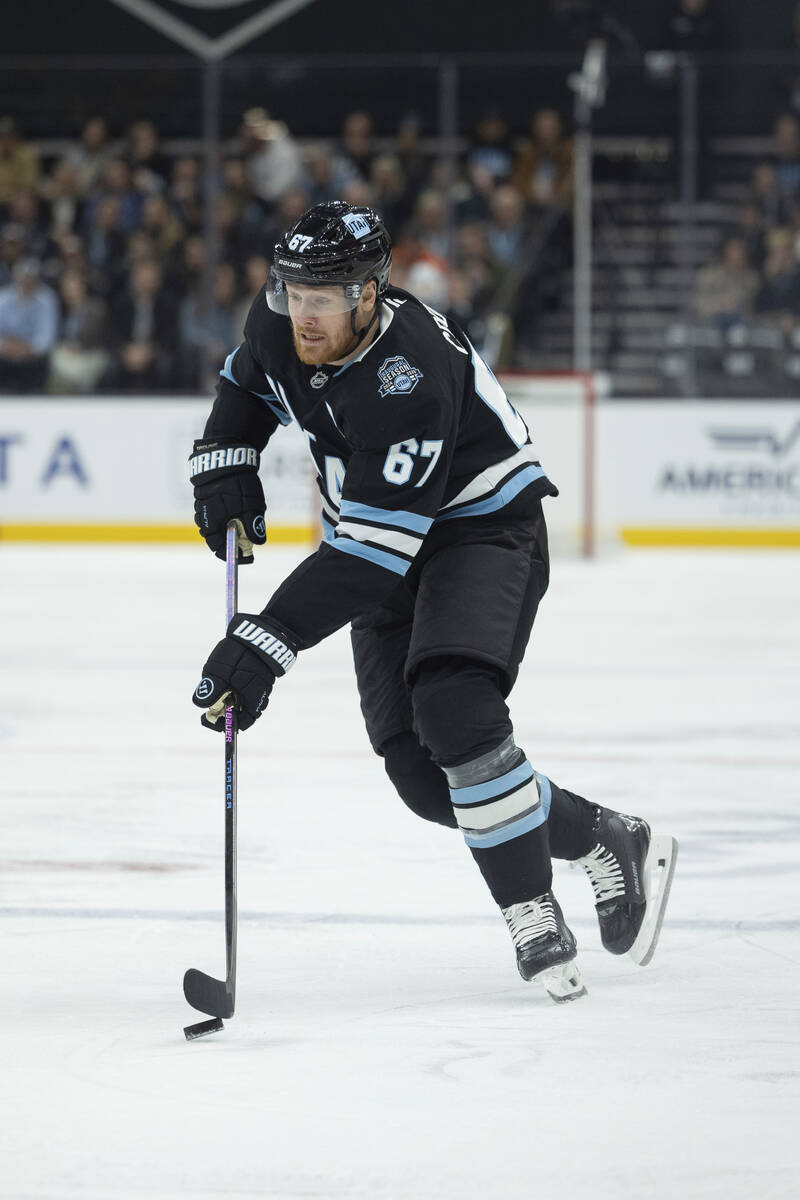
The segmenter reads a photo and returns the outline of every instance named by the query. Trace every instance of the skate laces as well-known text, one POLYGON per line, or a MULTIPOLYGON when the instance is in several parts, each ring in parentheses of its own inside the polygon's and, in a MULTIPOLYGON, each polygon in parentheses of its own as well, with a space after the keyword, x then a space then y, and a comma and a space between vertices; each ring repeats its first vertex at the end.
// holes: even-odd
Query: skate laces
POLYGON ((552 900, 549 896, 545 895, 532 900, 509 906, 501 910, 508 926, 516 950, 536 939, 551 933, 558 933, 559 928, 552 900))
POLYGON ((594 892, 596 904, 606 901, 620 898, 626 896, 626 887, 622 869, 614 853, 598 843, 589 854, 579 860, 587 874, 594 892))

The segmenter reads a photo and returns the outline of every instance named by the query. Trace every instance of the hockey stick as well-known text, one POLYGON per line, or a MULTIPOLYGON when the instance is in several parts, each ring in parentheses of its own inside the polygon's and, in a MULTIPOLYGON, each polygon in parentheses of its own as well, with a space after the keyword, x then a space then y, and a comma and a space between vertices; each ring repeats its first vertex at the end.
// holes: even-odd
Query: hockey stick
MULTIPOLYGON (((218 980, 194 968, 187 970, 183 982, 184 997, 192 1007, 215 1018, 183 1029, 188 1040, 223 1029, 221 1018, 231 1018, 235 1005, 237 946, 237 905, 236 882, 237 852, 237 720, 234 706, 225 709, 224 764, 225 826, 225 901, 226 979, 218 980)), ((238 607, 238 578, 237 565, 238 549, 236 524, 232 522, 227 529, 226 554, 226 630, 238 607)))

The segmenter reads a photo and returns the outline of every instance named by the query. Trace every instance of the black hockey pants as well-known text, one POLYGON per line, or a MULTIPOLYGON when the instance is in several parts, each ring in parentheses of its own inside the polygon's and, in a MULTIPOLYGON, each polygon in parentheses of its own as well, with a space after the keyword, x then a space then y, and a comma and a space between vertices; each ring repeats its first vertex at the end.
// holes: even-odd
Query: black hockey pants
POLYGON ((538 500, 534 517, 495 526, 471 521, 439 551, 434 550, 385 607, 353 624, 353 648, 363 713, 373 746, 384 759, 387 773, 407 806, 423 818, 455 828, 459 825, 496 902, 505 907, 548 891, 552 880, 550 857, 577 858, 592 848, 593 806, 537 775, 515 744, 506 698, 514 683, 549 576, 545 525, 538 500), (502 765, 492 770, 492 755, 502 749, 502 765), (477 764, 480 774, 470 777, 470 764, 477 764))

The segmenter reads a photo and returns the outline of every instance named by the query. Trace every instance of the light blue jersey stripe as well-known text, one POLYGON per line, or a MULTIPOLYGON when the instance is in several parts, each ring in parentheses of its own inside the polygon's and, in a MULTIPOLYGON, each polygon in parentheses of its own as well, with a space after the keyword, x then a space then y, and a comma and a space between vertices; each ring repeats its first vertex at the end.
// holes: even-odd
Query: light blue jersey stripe
POLYGON ((544 470, 539 466, 532 464, 526 467, 505 484, 498 492, 486 499, 477 501, 456 510, 443 513, 435 518, 436 523, 460 517, 480 515, 498 510, 506 505, 520 493, 524 488, 533 482, 545 476, 544 470))
POLYGON ((232 352, 228 355, 222 368, 220 371, 220 375, 226 378, 237 386, 239 385, 232 373, 232 362, 238 350, 238 346, 237 349, 232 352))
POLYGON ((283 409, 271 402, 278 399, 274 393, 266 394, 261 394, 243 387, 234 376, 232 367, 234 358, 239 347, 226 358, 223 368, 220 371, 220 375, 231 382, 236 386, 264 401, 282 425, 287 425, 291 423, 291 419, 283 409))
POLYGON ((263 400, 271 410, 282 425, 287 426, 291 423, 291 418, 282 408, 277 405, 272 403, 272 400, 277 398, 273 396, 268 396, 253 392, 252 394, 263 400))
POLYGON ((549 816, 552 798, 551 784, 548 778, 535 771, 536 778, 541 799, 542 807, 546 820, 549 816))
POLYGON ((486 834, 472 833, 464 833, 464 839, 467 845, 474 848, 490 848, 514 839, 542 825, 546 820, 546 816, 543 810, 543 805, 539 805, 535 811, 497 830, 486 834))
POLYGON ((363 558, 402 576, 407 573, 410 563, 390 553, 347 538, 335 537, 332 529, 330 534, 326 535, 325 542, 334 548, 352 555, 363 558))
POLYGON ((357 361, 360 359, 356 358, 347 363, 342 366, 333 374, 332 378, 336 378, 340 375, 357 361))
POLYGON ((348 500, 342 500, 340 507, 340 513, 343 518, 354 517, 370 521, 376 524, 383 524, 394 525, 409 529, 422 535, 426 534, 433 522, 433 518, 426 517, 404 510, 388 510, 348 500))
POLYGON ((534 774, 531 764, 526 759, 521 764, 502 775, 482 783, 458 789, 450 789, 451 802, 460 805, 469 805, 492 799, 531 779, 534 774))

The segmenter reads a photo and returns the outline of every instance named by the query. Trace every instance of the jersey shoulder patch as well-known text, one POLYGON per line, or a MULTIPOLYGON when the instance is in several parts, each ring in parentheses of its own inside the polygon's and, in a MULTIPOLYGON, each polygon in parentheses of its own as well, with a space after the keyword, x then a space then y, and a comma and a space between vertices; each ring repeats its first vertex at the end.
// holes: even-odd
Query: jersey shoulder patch
POLYGON ((449 359, 450 350, 424 308, 414 297, 392 288, 390 298, 403 299, 402 307, 395 309, 392 322, 353 369, 354 373, 347 381, 346 394, 341 405, 344 432, 353 445, 372 448, 391 445, 409 437, 441 438, 448 434, 464 387, 449 359))
POLYGON ((416 366, 411 365, 406 357, 402 355, 394 355, 385 358, 377 371, 379 383, 379 396, 384 397, 390 394, 397 394, 404 395, 410 393, 424 377, 422 370, 416 366))
POLYGON ((361 363, 359 376, 337 409, 337 420, 341 419, 342 432, 354 447, 360 449, 376 449, 388 446, 409 437, 443 438, 447 435, 456 414, 456 400, 453 389, 445 387, 433 387, 430 373, 415 366, 411 356, 387 355, 372 364, 361 363), (381 369, 382 377, 376 373, 376 367, 381 369))

